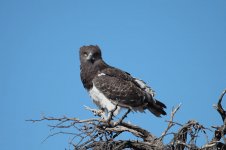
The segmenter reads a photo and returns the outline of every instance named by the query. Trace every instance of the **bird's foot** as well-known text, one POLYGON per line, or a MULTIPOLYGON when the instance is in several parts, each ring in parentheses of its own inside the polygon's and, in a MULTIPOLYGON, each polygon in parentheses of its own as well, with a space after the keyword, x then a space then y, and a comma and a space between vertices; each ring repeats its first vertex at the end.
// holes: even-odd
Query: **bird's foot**
POLYGON ((88 110, 92 112, 95 116, 98 116, 102 118, 102 119, 106 119, 105 113, 103 109, 93 109, 87 106, 84 106, 86 110, 88 110))
POLYGON ((100 110, 96 110, 93 112, 95 116, 100 116, 102 118, 106 118, 105 114, 103 109, 98 109, 100 110))

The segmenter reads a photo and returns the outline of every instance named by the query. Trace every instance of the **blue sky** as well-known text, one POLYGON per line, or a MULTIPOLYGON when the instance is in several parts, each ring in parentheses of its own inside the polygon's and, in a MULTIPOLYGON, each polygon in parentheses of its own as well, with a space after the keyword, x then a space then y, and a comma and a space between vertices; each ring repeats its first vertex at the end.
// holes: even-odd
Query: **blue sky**
MULTIPOLYGON (((168 106, 167 111, 168 115, 172 107, 182 103, 182 107, 176 115, 175 120, 181 123, 185 123, 190 119, 196 120, 207 127, 214 125, 221 125, 221 119, 212 106, 217 101, 220 94, 226 87, 226 1, 201 0, 197 1, 193 0, 185 1, 180 0, 166 1, 149 0, 137 1, 106 1, 102 0, 96 1, 79 0, 75 1, 45 0, 34 1, 28 0, 17 1, 13 0, 0 0, 0 81, 0 112, 1 116, 0 131, 0 142, 1 148, 10 150, 17 149, 47 150, 51 149, 60 150, 68 147, 69 136, 54 136, 42 144, 42 140, 51 133, 46 122, 35 124, 24 121, 32 118, 37 119, 43 115, 59 117, 64 115, 85 119, 93 115, 89 112, 85 111, 83 105, 95 107, 80 82, 79 57, 78 52, 80 47, 84 45, 96 44, 101 47, 105 61, 111 65, 118 67, 147 82, 157 92, 157 97, 168 106)), ((151 114, 131 113, 127 120, 142 127, 159 136, 167 126, 165 120, 169 119, 169 115, 162 118, 156 118, 151 114)))

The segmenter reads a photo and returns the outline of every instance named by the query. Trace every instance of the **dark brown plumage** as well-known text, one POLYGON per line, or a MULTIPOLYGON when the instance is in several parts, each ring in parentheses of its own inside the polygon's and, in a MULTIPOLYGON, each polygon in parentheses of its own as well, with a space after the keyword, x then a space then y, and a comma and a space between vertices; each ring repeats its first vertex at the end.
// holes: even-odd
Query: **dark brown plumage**
POLYGON ((82 82, 84 86, 88 91, 93 100, 100 108, 104 109, 108 112, 114 110, 115 105, 118 104, 119 107, 118 112, 120 107, 142 112, 147 109, 151 112, 156 116, 166 115, 166 113, 163 109, 167 107, 163 103, 155 99, 154 98, 154 93, 152 89, 146 85, 143 81, 133 77, 128 73, 121 70, 108 65, 103 61, 100 48, 97 46, 92 45, 88 46, 84 46, 80 48, 80 58, 81 66, 80 64, 81 74, 80 72, 82 82))

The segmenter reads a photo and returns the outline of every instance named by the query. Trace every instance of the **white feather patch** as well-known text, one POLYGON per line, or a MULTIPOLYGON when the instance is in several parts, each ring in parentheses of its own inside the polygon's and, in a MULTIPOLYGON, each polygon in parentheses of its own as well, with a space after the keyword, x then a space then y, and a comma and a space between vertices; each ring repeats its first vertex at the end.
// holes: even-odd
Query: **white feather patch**
POLYGON ((153 90, 143 81, 139 79, 135 78, 135 80, 139 85, 142 89, 143 89, 148 93, 152 95, 154 98, 155 94, 154 90, 153 90))
MULTIPOLYGON (((111 102, 111 100, 110 100, 100 91, 96 88, 94 84, 93 83, 93 87, 90 91, 89 89, 89 93, 91 97, 92 98, 94 103, 100 108, 104 108, 105 109, 109 112, 114 110, 116 106, 116 105, 111 102)), ((128 106, 124 105, 126 106, 121 105, 121 108, 119 105, 118 107, 114 112, 114 116, 115 116, 119 113, 122 108, 129 108, 136 112, 136 111, 143 112, 144 112, 144 110, 143 106, 139 107, 132 107, 128 106)), ((100 74, 104 75, 101 73, 100 73, 100 74)))
MULTIPOLYGON (((113 111, 115 109, 116 105, 115 105, 102 93, 96 88, 94 84, 93 83, 93 87, 89 92, 90 95, 96 105, 101 108, 107 109, 108 112, 113 111)), ((117 115, 119 112, 121 108, 118 106, 117 110, 114 111, 114 115, 117 115)))
POLYGON ((144 88, 148 85, 144 84, 146 83, 141 80, 137 79, 134 80, 139 84, 141 88, 144 88))
POLYGON ((99 77, 102 76, 107 75, 103 73, 99 73, 98 75, 99 77))

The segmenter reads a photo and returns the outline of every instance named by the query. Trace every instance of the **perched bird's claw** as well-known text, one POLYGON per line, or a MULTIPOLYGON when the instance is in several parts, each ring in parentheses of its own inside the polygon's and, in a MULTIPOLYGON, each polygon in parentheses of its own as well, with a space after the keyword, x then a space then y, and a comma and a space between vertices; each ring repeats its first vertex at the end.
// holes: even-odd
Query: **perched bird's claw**
POLYGON ((94 113, 96 116, 100 116, 101 118, 105 118, 105 114, 103 110, 101 108, 100 110, 96 110, 96 112, 94 113))
POLYGON ((84 106, 86 110, 88 110, 92 112, 95 116, 98 116, 102 118, 100 119, 106 120, 106 118, 105 113, 103 109, 93 109, 87 106, 84 106))

